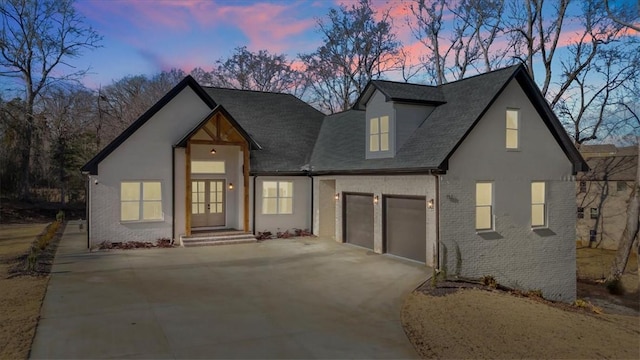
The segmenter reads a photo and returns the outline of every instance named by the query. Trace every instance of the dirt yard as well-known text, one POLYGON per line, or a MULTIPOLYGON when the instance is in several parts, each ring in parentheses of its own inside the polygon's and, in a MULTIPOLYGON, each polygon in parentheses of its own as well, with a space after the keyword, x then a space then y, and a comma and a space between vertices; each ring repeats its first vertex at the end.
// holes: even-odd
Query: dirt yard
POLYGON ((601 315, 558 308, 526 298, 520 298, 504 292, 473 289, 464 289, 445 296, 432 296, 414 292, 406 299, 401 316, 407 335, 423 358, 565 358, 579 359, 597 358, 640 359, 638 317, 605 314, 601 315))
POLYGON ((615 311, 621 307, 631 308, 637 312, 640 311, 640 293, 638 287, 638 265, 636 253, 632 253, 629 260, 621 281, 624 289, 625 293, 621 295, 611 295, 603 285, 602 281, 608 274, 612 262, 617 251, 588 248, 577 248, 577 257, 578 297, 589 301, 609 312, 615 311))
POLYGON ((48 280, 48 276, 10 276, 10 270, 20 262, 20 257, 28 253, 30 247, 36 236, 44 230, 47 224, 39 224, 17 225, 0 225, 0 325, 0 359, 26 359, 28 355, 39 317, 41 304, 45 293, 48 280))
POLYGON ((415 292, 409 295, 404 304, 401 315, 404 330, 422 358, 600 358, 633 359, 640 358, 639 340, 640 336, 639 316, 638 269, 635 255, 631 257, 622 280, 626 293, 618 296, 609 294, 601 281, 606 275, 616 251, 580 248, 577 253, 578 298, 586 300, 600 308, 602 314, 567 306, 558 306, 496 290, 486 291, 471 286, 443 295, 435 291, 415 292))

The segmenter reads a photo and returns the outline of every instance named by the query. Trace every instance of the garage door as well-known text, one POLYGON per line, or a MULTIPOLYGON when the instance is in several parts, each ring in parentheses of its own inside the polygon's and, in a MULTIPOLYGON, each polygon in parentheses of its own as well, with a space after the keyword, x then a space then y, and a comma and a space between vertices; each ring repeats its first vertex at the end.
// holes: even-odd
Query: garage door
POLYGON ((373 195, 369 194, 350 194, 344 193, 344 236, 345 242, 371 249, 374 247, 374 233, 373 217, 374 212, 373 195))
POLYGON ((425 198, 415 198, 386 196, 384 199, 385 213, 385 246, 386 252, 398 256, 422 262, 426 262, 426 205, 425 198))

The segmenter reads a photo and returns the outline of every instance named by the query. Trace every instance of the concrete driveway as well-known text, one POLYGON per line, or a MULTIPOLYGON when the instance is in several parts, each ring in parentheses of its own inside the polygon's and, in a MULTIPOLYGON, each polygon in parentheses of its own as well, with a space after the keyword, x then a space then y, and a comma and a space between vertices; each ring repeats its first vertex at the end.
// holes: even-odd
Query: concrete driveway
POLYGON ((319 238, 281 239, 252 244, 218 246, 212 247, 86 252, 86 233, 72 222, 67 228, 57 254, 31 353, 31 358, 410 358, 418 357, 400 326, 400 309, 404 296, 428 277, 430 273, 427 267, 319 238))

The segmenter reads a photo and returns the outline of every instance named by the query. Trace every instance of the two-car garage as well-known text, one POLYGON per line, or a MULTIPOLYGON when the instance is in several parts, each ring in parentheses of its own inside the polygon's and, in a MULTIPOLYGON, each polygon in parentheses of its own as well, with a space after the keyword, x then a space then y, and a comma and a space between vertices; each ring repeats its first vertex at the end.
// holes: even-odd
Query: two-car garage
MULTIPOLYGON (((426 197, 408 196, 382 195, 382 221, 383 247, 382 251, 397 256, 424 263, 426 259, 426 197)), ((353 193, 344 193, 343 200, 343 238, 345 242, 373 250, 374 246, 374 219, 375 207, 379 206, 373 194, 353 193)))

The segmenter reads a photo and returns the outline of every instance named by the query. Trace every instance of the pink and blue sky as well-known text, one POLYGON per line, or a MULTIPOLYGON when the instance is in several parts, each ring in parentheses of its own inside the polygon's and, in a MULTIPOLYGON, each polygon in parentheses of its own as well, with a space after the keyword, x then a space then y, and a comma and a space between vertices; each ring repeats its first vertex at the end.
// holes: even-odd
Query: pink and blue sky
MULTIPOLYGON (((79 58, 73 60, 72 64, 80 68, 90 67, 90 72, 83 81, 89 87, 104 86, 127 75, 145 74, 149 75, 173 68, 179 68, 189 73, 196 66, 210 71, 216 60, 230 56, 236 46, 246 46, 251 52, 265 49, 273 53, 285 53, 292 61, 298 54, 314 51, 321 43, 321 38, 316 29, 317 19, 325 16, 330 8, 342 4, 351 5, 355 0, 144 0, 77 0, 75 7, 84 16, 87 23, 103 36, 102 47, 92 51, 87 51, 79 58)), ((405 18, 409 12, 403 0, 373 0, 373 8, 379 11, 390 8, 397 36, 410 53, 417 57, 424 47, 412 35, 405 18)), ((571 24, 566 24, 561 42, 567 44, 574 35, 571 24)))
MULTIPOLYGON (((316 19, 325 15, 331 7, 336 6, 338 2, 327 0, 305 1, 191 0, 78 0, 75 7, 86 18, 86 22, 103 36, 102 48, 86 53, 78 60, 79 66, 90 66, 91 70, 85 82, 89 86, 109 83, 129 74, 151 74, 174 68, 181 68, 187 72, 198 66, 210 71, 217 59, 230 56, 236 46, 246 46, 251 51, 266 49, 272 53, 286 53, 289 59, 294 59, 298 53, 310 52, 316 49, 321 41, 316 29, 316 19)), ((396 21, 399 25, 404 24, 404 18, 396 21)), ((376 5, 389 6, 380 0, 376 5)))

